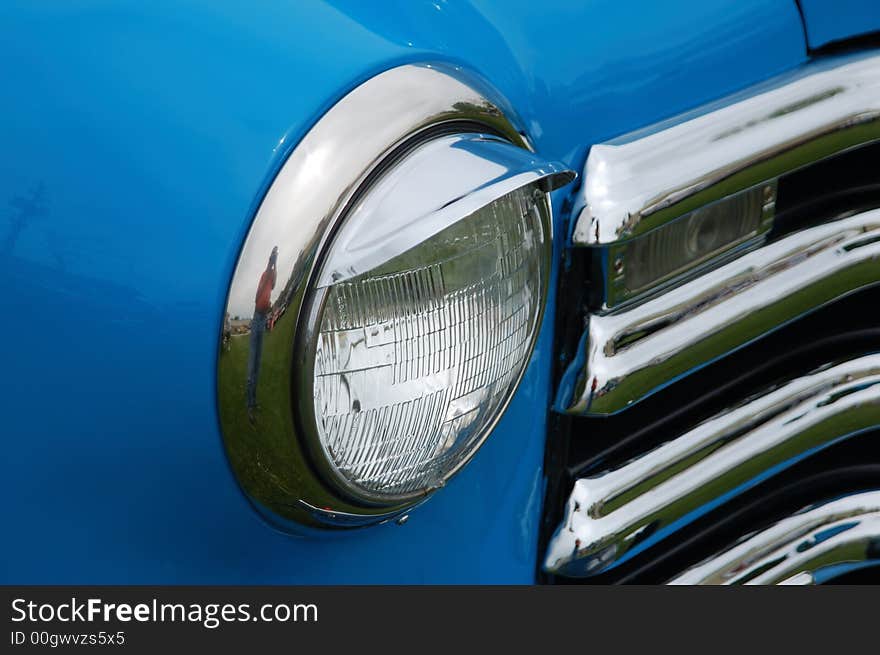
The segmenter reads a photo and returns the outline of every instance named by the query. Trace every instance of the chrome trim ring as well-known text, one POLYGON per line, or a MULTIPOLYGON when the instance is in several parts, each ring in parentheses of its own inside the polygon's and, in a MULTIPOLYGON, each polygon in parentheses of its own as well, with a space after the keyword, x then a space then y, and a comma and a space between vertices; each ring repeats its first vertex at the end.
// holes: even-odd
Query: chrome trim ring
MULTIPOLYGON (((262 200, 239 257, 229 289, 218 361, 218 407, 222 434, 230 464, 243 491, 257 509, 278 528, 294 533, 310 528, 341 529, 389 521, 422 501, 423 497, 383 503, 369 503, 343 495, 322 476, 307 445, 308 436, 298 411, 295 382, 303 363, 295 361, 295 343, 303 318, 301 310, 322 251, 331 239, 340 220, 358 200, 360 191, 414 146, 442 134, 489 133, 527 153, 532 147, 509 108, 487 84, 453 66, 424 64, 396 67, 363 83, 340 100, 310 130, 287 158, 262 200), (255 312, 255 296, 263 273, 277 280, 270 311, 255 312), (273 323, 271 333, 258 329, 249 335, 249 317, 273 323), (262 344, 249 350, 259 354, 249 362, 242 354, 253 337, 262 344), (234 335, 237 324, 245 334, 234 335)), ((539 176, 567 181, 572 178, 560 165, 546 165, 539 176)), ((446 204, 454 198, 436 198, 446 204)))

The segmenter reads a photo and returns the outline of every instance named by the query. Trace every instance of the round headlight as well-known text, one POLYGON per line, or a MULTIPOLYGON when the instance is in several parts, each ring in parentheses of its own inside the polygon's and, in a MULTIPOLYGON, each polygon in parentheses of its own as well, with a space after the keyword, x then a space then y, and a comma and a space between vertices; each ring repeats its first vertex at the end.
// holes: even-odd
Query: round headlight
POLYGON ((549 273, 551 230, 550 191, 575 177, 562 166, 536 158, 517 129, 487 96, 437 68, 408 66, 377 76, 334 106, 293 151, 262 202, 238 262, 229 293, 226 327, 218 365, 220 415, 229 459, 244 490, 259 509, 283 527, 289 522, 322 527, 350 527, 380 522, 401 514, 439 487, 474 455, 502 414, 526 368, 540 323, 549 273))
MULTIPOLYGON (((549 266, 550 211, 546 191, 533 183, 513 190, 444 227, 436 224, 432 215, 418 215, 419 203, 408 208, 409 216, 381 213, 387 204, 368 195, 345 221, 323 258, 317 278, 319 286, 310 296, 297 359, 304 362, 305 383, 299 393, 304 416, 313 416, 316 455, 342 489, 370 501, 405 500, 437 487, 471 457, 501 413, 524 370, 537 331, 549 266), (373 262, 368 270, 352 275, 340 274, 339 269, 351 271, 353 262, 373 262)), ((410 187, 421 178, 413 169, 421 164, 438 173, 460 177, 461 170, 449 170, 437 160, 474 157, 475 146, 501 145, 497 139, 461 135, 446 137, 424 144, 378 182, 375 194, 396 194, 405 178, 410 187)), ((421 190, 428 195, 444 184, 435 180, 435 185, 421 190)))

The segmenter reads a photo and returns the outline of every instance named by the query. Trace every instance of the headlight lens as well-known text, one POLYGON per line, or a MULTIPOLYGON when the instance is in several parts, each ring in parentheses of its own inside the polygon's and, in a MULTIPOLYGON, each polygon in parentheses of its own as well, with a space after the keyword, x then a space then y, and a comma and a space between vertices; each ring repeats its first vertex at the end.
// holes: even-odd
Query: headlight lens
MULTIPOLYGON (((314 325, 301 357, 311 364, 311 394, 317 440, 335 478, 356 495, 384 500, 412 497, 439 486, 474 453, 506 404, 525 367, 537 328, 546 280, 549 209, 547 194, 532 184, 509 193, 369 271, 322 288, 313 297, 307 314, 314 325)), ((382 217, 361 215, 360 220, 381 221, 382 217)))

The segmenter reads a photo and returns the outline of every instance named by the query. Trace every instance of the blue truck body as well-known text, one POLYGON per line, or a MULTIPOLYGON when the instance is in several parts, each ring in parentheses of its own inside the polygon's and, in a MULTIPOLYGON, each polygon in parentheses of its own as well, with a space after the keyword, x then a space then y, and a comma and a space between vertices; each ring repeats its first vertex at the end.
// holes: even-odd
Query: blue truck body
MULTIPOLYGON (((0 7, 0 136, 0 280, 6 327, 0 353, 2 375, 4 536, 0 543, 0 581, 7 583, 532 583, 535 579, 553 338, 553 293, 527 375, 497 429, 467 468, 400 526, 392 524, 326 537, 293 538, 267 526, 244 498, 227 463, 218 427, 215 388, 219 328, 232 269, 258 203, 286 156, 325 110, 363 80, 402 63, 442 61, 460 65, 486 78, 515 109, 541 155, 580 169, 590 144, 671 116, 803 64, 809 56, 797 4, 768 0, 656 1, 479 0, 362 2, 341 0, 256 5, 229 1, 122 2, 105 0, 64 3, 9 0, 0 7)), ((556 248, 552 286, 558 277, 567 189, 554 196, 556 248)))

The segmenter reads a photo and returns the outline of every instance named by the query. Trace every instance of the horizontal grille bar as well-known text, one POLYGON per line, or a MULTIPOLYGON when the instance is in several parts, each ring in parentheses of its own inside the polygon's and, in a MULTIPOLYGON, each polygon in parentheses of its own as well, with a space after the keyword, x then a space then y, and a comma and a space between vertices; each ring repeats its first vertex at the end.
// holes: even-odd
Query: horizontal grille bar
POLYGON ((603 246, 639 236, 697 208, 861 144, 880 139, 880 57, 873 55, 821 61, 688 113, 592 147, 585 168, 585 178, 575 208, 582 207, 573 228, 572 243, 576 246, 603 246))
POLYGON ((618 311, 593 313, 587 316, 585 332, 558 388, 555 409, 570 414, 614 414, 678 379, 825 304, 880 281, 880 210, 873 210, 794 233, 748 253, 731 262, 637 306, 618 311))
POLYGON ((820 583, 831 573, 839 576, 841 567, 849 569, 880 562, 880 490, 850 495, 808 508, 746 538, 675 577, 668 583, 677 585, 708 584, 809 584, 820 583))
POLYGON ((797 378, 759 394, 733 409, 721 413, 659 447, 605 473, 577 480, 566 505, 564 516, 548 546, 544 567, 547 572, 567 576, 589 576, 618 565, 728 500, 812 454, 845 439, 880 425, 880 355, 868 355, 797 378))

